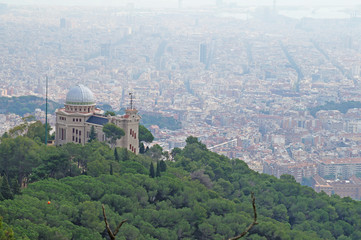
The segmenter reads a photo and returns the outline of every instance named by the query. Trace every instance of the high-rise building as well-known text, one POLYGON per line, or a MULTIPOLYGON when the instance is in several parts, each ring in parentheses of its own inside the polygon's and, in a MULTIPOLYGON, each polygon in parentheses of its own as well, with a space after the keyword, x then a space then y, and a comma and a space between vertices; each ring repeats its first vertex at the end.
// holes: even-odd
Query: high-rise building
POLYGON ((100 49, 101 47, 100 51, 100 55, 106 57, 110 57, 110 43, 104 43, 106 44, 101 44, 100 49))
POLYGON ((105 116, 103 111, 95 106, 95 103, 93 94, 86 86, 78 85, 68 91, 64 108, 56 109, 56 128, 55 145, 59 146, 71 142, 78 144, 85 144, 89 140, 92 127, 95 129, 97 140, 106 142, 107 139, 103 130, 103 126, 108 123, 112 123, 124 130, 125 134, 126 135, 117 140, 115 146, 125 148, 137 154, 139 153, 139 125, 140 117, 137 110, 132 107, 128 108, 124 116, 105 116))
POLYGON ((66 28, 66 19, 65 18, 61 18, 60 21, 60 28, 66 28))
POLYGON ((201 43, 199 46, 199 58, 200 62, 206 64, 207 60, 207 44, 205 43, 201 43))
POLYGON ((183 0, 178 0, 178 7, 179 9, 183 8, 183 0))

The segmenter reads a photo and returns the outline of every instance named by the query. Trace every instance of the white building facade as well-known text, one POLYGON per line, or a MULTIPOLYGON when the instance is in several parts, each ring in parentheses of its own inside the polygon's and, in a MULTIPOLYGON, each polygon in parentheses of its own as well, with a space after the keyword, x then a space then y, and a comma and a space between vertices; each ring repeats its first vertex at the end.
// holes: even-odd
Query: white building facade
POLYGON ((126 135, 117 140, 115 146, 125 148, 137 154, 139 153, 139 127, 140 117, 136 109, 127 109, 125 115, 121 116, 105 116, 103 111, 95 106, 96 105, 93 94, 85 85, 77 85, 68 91, 64 108, 56 109, 56 128, 55 145, 60 146, 70 142, 83 145, 88 142, 92 126, 94 126, 97 140, 102 141, 108 141, 103 131, 103 126, 108 123, 112 123, 124 130, 126 135))

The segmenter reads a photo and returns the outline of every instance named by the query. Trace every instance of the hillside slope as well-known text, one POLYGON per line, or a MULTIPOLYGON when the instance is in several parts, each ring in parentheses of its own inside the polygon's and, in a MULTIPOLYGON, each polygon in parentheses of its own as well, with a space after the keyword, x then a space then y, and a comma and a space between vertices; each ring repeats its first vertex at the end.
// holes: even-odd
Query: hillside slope
POLYGON ((107 146, 98 142, 93 142, 82 146, 71 144, 58 148, 41 146, 29 139, 19 137, 15 139, 5 139, 0 145, 0 171, 7 172, 10 179, 18 176, 19 172, 14 171, 15 165, 6 169, 4 164, 15 151, 22 151, 25 160, 19 165, 26 166, 25 162, 32 160, 31 170, 26 177, 32 182, 21 193, 10 199, 0 202, 0 215, 14 231, 16 239, 107 239, 101 207, 104 203, 112 230, 122 219, 128 219, 127 223, 123 225, 116 239, 224 239, 240 234, 252 220, 253 212, 250 196, 251 192, 255 192, 259 224, 252 229, 245 239, 361 239, 361 203, 348 198, 315 193, 311 188, 299 185, 291 176, 284 176, 280 179, 250 170, 245 163, 239 160, 232 160, 208 151, 204 145, 191 136, 187 140, 187 145, 183 150, 175 149, 172 153, 175 162, 166 161, 166 170, 158 171, 160 177, 149 177, 149 166, 167 156, 158 147, 152 148, 144 155, 137 156, 122 149, 117 149, 117 154, 107 146), (2 145, 11 146, 11 141, 26 142, 28 147, 16 150, 2 145))

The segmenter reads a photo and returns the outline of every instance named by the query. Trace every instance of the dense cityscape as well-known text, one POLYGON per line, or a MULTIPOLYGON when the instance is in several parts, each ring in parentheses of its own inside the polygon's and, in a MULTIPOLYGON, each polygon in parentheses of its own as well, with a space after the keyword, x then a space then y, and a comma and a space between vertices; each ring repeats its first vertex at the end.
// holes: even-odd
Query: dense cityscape
MULTIPOLYGON (((182 8, 181 3, 178 9, 156 10, 137 9, 131 4, 121 8, 109 8, 10 6, 0 5, 0 96, 7 97, 31 95, 45 97, 45 77, 49 78, 49 99, 64 104, 66 92, 76 84, 83 84, 93 91, 98 104, 108 104, 116 111, 129 105, 129 92, 134 94, 136 107, 140 112, 171 117, 181 122, 181 129, 175 130, 161 128, 155 124, 149 127, 155 138, 154 143, 169 151, 176 147, 183 148, 188 135, 195 136, 211 150, 229 157, 244 160, 251 169, 279 177, 283 174, 292 174, 298 182, 311 185, 318 191, 361 199, 361 126, 361 109, 349 107, 339 110, 315 109, 325 105, 361 101, 361 20, 356 11, 345 11, 345 18, 335 19, 320 19, 308 17, 297 19, 278 14, 281 10, 290 13, 290 9, 279 9, 275 7, 243 8, 211 7, 200 10, 182 8)), ((0 134, 21 123, 23 117, 8 112, 0 106, 0 134)), ((44 121, 45 113, 39 109, 31 114, 44 121)), ((50 112, 50 124, 55 124, 55 112, 50 112)))

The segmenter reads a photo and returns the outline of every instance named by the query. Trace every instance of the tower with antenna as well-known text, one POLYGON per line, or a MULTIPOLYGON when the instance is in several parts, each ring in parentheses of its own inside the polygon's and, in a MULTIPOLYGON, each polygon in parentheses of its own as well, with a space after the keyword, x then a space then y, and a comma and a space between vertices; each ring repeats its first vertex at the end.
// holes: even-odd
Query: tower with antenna
POLYGON ((133 93, 131 92, 129 93, 130 99, 130 108, 132 111, 133 107, 133 93))
POLYGON ((70 142, 83 145, 90 141, 95 140, 90 137, 92 129, 95 131, 97 140, 103 142, 108 142, 108 141, 102 127, 108 123, 114 124, 125 131, 125 135, 118 139, 113 147, 119 147, 126 148, 136 154, 139 154, 139 125, 141 117, 139 115, 134 103, 134 97, 133 93, 129 93, 130 99, 130 104, 127 108, 124 115, 117 115, 113 116, 109 114, 105 115, 104 111, 96 107, 96 104, 94 96, 91 90, 80 83, 69 90, 66 96, 64 107, 56 110, 55 143, 56 146, 60 146, 70 142))

